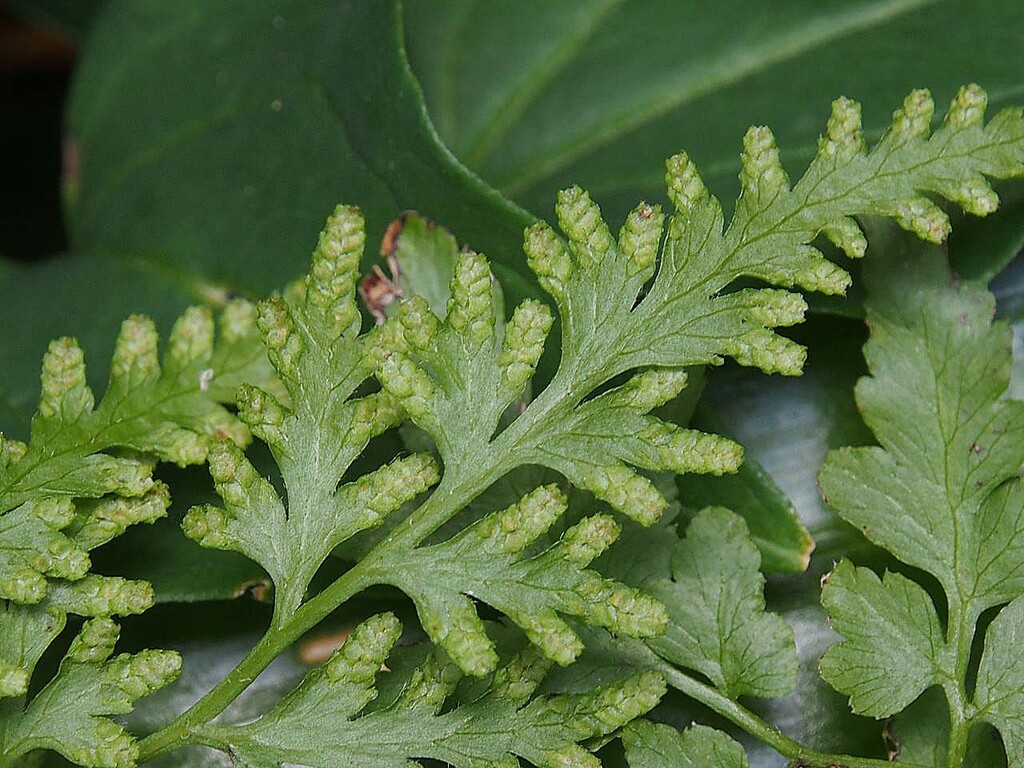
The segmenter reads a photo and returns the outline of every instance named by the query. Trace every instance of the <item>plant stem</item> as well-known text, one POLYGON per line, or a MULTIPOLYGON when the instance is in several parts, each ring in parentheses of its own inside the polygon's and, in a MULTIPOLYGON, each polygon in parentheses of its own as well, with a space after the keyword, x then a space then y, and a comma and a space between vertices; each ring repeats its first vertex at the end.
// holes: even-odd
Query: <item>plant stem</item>
MULTIPOLYGON (((792 765, 802 768, 892 768, 893 763, 888 760, 818 752, 809 748, 787 736, 735 701, 727 697, 712 687, 695 679, 660 658, 654 667, 663 674, 671 686, 710 708, 790 760, 792 765)), ((905 768, 925 768, 911 764, 900 764, 905 768)))
POLYGON ((272 626, 236 667, 195 704, 166 726, 141 741, 139 762, 143 763, 155 756, 188 741, 193 728, 212 719, 234 701, 278 655, 341 604, 367 586, 357 566, 343 575, 321 594, 301 607, 294 615, 279 627, 272 626), (330 600, 324 600, 329 592, 330 600))
POLYGON ((953 635, 946 640, 951 644, 955 643, 956 656, 953 678, 946 681, 943 687, 949 709, 950 727, 946 765, 950 768, 960 768, 964 760, 968 737, 972 724, 972 719, 967 711, 969 698, 967 692, 966 679, 976 619, 968 601, 965 605, 958 584, 955 592, 947 589, 948 613, 948 635, 953 635))

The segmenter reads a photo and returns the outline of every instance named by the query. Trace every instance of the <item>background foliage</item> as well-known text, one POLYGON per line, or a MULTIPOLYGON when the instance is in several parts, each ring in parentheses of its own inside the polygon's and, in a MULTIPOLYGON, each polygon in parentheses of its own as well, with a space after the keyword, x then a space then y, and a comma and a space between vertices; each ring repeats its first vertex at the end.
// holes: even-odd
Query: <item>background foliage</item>
MULTIPOLYGON (((589 190, 615 225, 640 198, 661 203, 664 158, 685 146, 714 193, 726 201, 735 198, 739 140, 748 124, 769 124, 777 135, 786 167, 796 174, 809 160, 832 98, 842 93, 865 104, 865 136, 874 142, 907 90, 928 86, 942 105, 961 83, 977 81, 990 92, 991 111, 1024 100, 1024 67, 1019 54, 1024 8, 1017 0, 987 0, 970 4, 936 0, 869 0, 770 4, 739 0, 720 13, 701 13, 701 4, 603 0, 575 3, 408 2, 404 10, 380 3, 134 0, 130 2, 20 0, 10 10, 76 38, 80 54, 64 119, 64 213, 67 253, 29 262, 40 242, 61 242, 46 228, 33 246, 15 235, 27 219, 51 228, 56 217, 41 206, 4 208, 0 255, 0 425, 22 438, 38 391, 38 362, 50 337, 78 335, 98 385, 121 319, 137 310, 154 316, 162 329, 188 303, 224 304, 233 294, 260 297, 302 273, 322 218, 341 200, 363 207, 371 244, 400 211, 414 207, 490 257, 511 301, 536 293, 520 250, 522 228, 536 217, 550 218, 555 190, 576 182, 589 190)), ((803 665, 796 694, 763 705, 765 717, 805 743, 835 751, 884 755, 879 723, 847 714, 845 701, 819 681, 814 664, 833 638, 817 601, 818 576, 841 556, 856 552, 860 562, 880 555, 820 503, 814 481, 827 448, 870 441, 853 404, 852 385, 863 368, 857 294, 849 301, 814 304, 819 314, 797 334, 811 348, 807 374, 787 381, 729 367, 711 374, 696 418, 719 421, 762 464, 773 482, 756 484, 764 507, 795 508, 818 545, 807 573, 769 578, 769 602, 794 626, 803 665)), ((247 630, 264 621, 256 602, 233 603, 224 612, 199 602, 244 593, 263 576, 240 558, 191 546, 172 521, 131 535, 107 553, 121 572, 152 579, 165 606, 126 628, 126 638, 141 646, 154 636, 194 660, 207 659, 210 679, 247 630)), ((949 251, 960 274, 988 279, 1000 273, 1024 243, 1024 184, 1002 186, 1003 206, 982 231, 970 221, 955 227, 949 251)), ((236 714, 303 670, 284 660, 238 706, 236 714)), ((139 727, 193 693, 183 685, 142 703, 139 727)), ((1012 268, 996 285, 1002 311, 1017 317, 1021 282, 1012 268)), ((55 112, 41 107, 12 117, 17 125, 52 124, 55 112)), ((679 724, 689 718, 685 702, 668 699, 660 717, 679 724)), ((779 758, 752 746, 752 764, 773 766, 779 758)), ((376 610, 394 598, 383 593, 353 612, 376 610)), ((209 491, 195 479, 196 499, 209 491)))

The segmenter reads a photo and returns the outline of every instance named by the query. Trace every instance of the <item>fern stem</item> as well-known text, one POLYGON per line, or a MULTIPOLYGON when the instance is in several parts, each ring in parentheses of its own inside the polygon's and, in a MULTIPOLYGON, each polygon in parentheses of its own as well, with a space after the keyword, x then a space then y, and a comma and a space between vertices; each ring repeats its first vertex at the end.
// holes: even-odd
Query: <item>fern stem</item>
POLYGON ((967 670, 974 637, 975 616, 969 601, 964 602, 958 584, 955 590, 947 590, 948 612, 948 642, 955 645, 956 651, 955 669, 953 678, 946 681, 943 687, 949 709, 950 727, 946 765, 950 768, 960 768, 964 761, 969 733, 973 722, 966 703, 970 701, 967 691, 967 670))
MULTIPOLYGON (((713 710, 764 743, 789 760, 794 768, 892 768, 893 762, 880 759, 818 752, 787 736, 738 703, 711 687, 690 676, 663 660, 654 667, 665 676, 669 685, 713 710)), ((911 764, 900 764, 906 768, 925 768, 911 764)))
POLYGON ((272 625, 257 643, 232 671, 191 707, 166 726, 141 741, 139 762, 143 763, 159 754, 192 741, 192 729, 209 721, 218 715, 240 695, 276 657, 337 607, 367 586, 363 570, 357 566, 337 579, 328 589, 304 605, 288 620, 277 628, 272 625), (330 592, 330 600, 326 605, 324 599, 330 592))

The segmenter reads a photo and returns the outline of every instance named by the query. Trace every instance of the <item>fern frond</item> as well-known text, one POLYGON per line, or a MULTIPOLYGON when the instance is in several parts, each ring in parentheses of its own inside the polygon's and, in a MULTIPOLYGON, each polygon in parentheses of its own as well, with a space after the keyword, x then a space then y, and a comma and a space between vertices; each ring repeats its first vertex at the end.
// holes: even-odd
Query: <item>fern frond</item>
POLYGON ((85 378, 85 365, 81 350, 71 338, 52 342, 43 361, 41 397, 28 444, 0 437, 0 598, 29 603, 39 602, 46 594, 48 578, 82 579, 90 565, 86 552, 124 531, 128 525, 162 517, 168 504, 166 487, 150 479, 156 458, 184 465, 204 461, 213 437, 223 436, 247 443, 249 431, 217 401, 239 376, 267 380, 265 357, 254 332, 254 308, 240 300, 228 306, 220 321, 220 343, 214 344, 214 322, 208 310, 190 308, 175 325, 161 366, 157 354, 157 335, 151 320, 135 316, 124 322, 115 349, 107 390, 98 406, 85 378))
POLYGON ((518 757, 543 768, 566 766, 594 768, 601 763, 579 743, 594 736, 605 735, 650 709, 661 697, 665 686, 658 675, 649 672, 583 695, 537 696, 535 692, 551 663, 534 651, 527 650, 498 671, 488 691, 480 698, 448 708, 444 706, 460 677, 442 656, 430 656, 413 674, 394 703, 360 714, 375 697, 374 681, 402 628, 393 616, 383 613, 364 622, 324 666, 310 673, 300 686, 258 720, 242 726, 206 725, 199 730, 200 741, 230 752, 241 764, 253 768, 277 768, 284 763, 330 768, 350 767, 389 768, 417 765, 416 759, 431 758, 459 768, 519 765, 518 757))
POLYGON ((562 333, 561 363, 553 380, 506 430, 498 432, 500 414, 507 403, 507 370, 500 365, 520 343, 517 384, 531 376, 550 322, 541 306, 527 303, 515 312, 531 330, 528 342, 509 331, 499 344, 490 331, 489 277, 480 256, 464 256, 451 289, 458 320, 438 320, 422 302, 411 302, 400 316, 407 350, 388 359, 379 371, 382 383, 434 439, 447 466, 485 465, 497 474, 521 463, 547 465, 628 515, 649 523, 658 517, 666 502, 646 478, 634 470, 716 473, 734 471, 742 457, 739 447, 727 440, 679 429, 647 415, 652 408, 680 391, 685 366, 720 363, 727 357, 769 372, 800 373, 805 355, 803 348, 772 330, 801 322, 806 302, 797 294, 776 288, 732 288, 737 279, 752 278, 779 286, 842 294, 850 277, 809 244, 823 233, 855 257, 863 254, 866 242, 852 215, 886 214, 926 239, 942 238, 948 229, 946 217, 924 194, 943 195, 980 215, 993 209, 997 200, 981 176, 1005 177, 1024 174, 1024 118, 1019 110, 1007 110, 983 125, 986 96, 974 85, 959 91, 942 126, 928 137, 933 105, 924 90, 910 94, 882 140, 868 152, 861 135, 859 105, 838 99, 816 157, 802 180, 791 188, 768 129, 754 128, 745 137, 741 195, 732 221, 725 228, 721 207, 705 187, 685 154, 669 159, 666 180, 675 211, 667 219, 657 207, 641 203, 628 217, 616 240, 594 201, 579 187, 560 192, 556 210, 565 241, 545 222, 527 229, 524 246, 532 269, 559 309, 562 333), (631 383, 595 398, 593 393, 616 376, 634 371, 631 383))

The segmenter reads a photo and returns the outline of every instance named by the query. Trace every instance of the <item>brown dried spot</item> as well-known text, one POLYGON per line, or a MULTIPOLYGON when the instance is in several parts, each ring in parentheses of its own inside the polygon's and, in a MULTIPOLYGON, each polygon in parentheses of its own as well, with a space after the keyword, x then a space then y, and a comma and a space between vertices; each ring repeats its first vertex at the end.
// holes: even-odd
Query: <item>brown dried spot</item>
POLYGON ((642 219, 646 220, 651 218, 654 213, 654 208, 646 203, 642 203, 642 207, 639 208, 638 212, 638 216, 642 219))
POLYGON ((370 273, 359 282, 358 291, 363 303, 373 316, 377 325, 383 324, 386 319, 386 309, 399 298, 403 296, 403 292, 395 282, 387 277, 378 265, 374 265, 370 273))
POLYGON ((299 644, 298 657, 301 662, 310 665, 320 664, 326 661, 337 649, 341 648, 354 631, 354 627, 348 627, 326 634, 318 635, 299 644))
POLYGON ((898 760, 901 750, 901 743, 897 738, 893 730, 894 719, 891 717, 887 719, 883 732, 883 740, 887 749, 888 760, 894 762, 898 760))
POLYGON ((970 450, 975 454, 980 454, 983 450, 981 446, 977 443, 973 443, 970 450))
POLYGON ((389 224, 382 239, 380 249, 380 255, 385 258, 392 257, 398 246, 398 240, 406 219, 410 212, 403 212, 403 213, 389 224))
POLYGON ((398 284, 402 271, 396 256, 401 234, 407 219, 417 212, 410 210, 403 212, 389 224, 382 239, 379 253, 386 261, 390 277, 378 266, 374 266, 369 274, 359 283, 358 290, 364 304, 373 316, 377 325, 383 324, 386 319, 386 308, 405 295, 398 284))
POLYGON ((237 598, 248 595, 258 602, 267 603, 272 602, 273 596, 273 586, 268 580, 262 579, 245 582, 239 585, 233 593, 233 597, 237 598))

